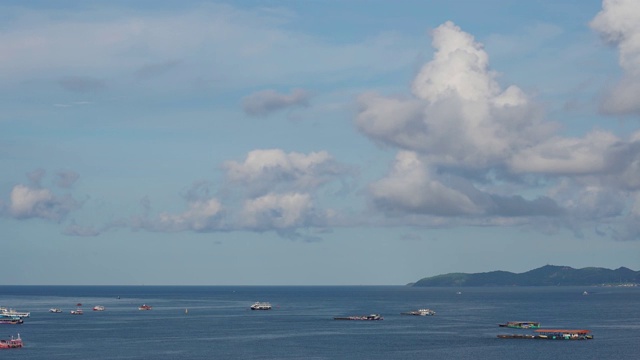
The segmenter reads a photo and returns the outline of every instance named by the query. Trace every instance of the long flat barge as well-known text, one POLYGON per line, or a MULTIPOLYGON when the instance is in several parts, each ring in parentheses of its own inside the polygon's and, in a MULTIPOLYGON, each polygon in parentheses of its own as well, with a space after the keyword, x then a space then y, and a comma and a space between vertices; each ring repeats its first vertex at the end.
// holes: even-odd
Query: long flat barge
POLYGON ((548 340, 591 340, 593 337, 589 330, 577 329, 541 329, 535 330, 535 334, 503 334, 497 335, 498 338, 507 339, 525 339, 548 340))

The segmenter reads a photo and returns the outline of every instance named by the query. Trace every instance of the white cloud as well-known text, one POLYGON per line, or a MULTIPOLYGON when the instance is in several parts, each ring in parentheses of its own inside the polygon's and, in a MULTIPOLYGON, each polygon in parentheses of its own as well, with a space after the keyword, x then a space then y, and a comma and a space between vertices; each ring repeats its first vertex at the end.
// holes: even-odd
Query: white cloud
POLYGON ((283 229, 310 226, 317 222, 317 216, 314 210, 311 198, 309 194, 298 193, 276 194, 271 193, 260 197, 246 201, 243 208, 241 222, 243 227, 258 230, 283 229))
POLYGON ((425 166, 414 152, 401 151, 397 155, 391 173, 385 178, 370 185, 370 191, 376 206, 387 212, 404 212, 446 216, 457 215, 468 215, 477 213, 481 210, 463 193, 449 188, 440 182, 431 178, 425 166))
POLYGON ((20 184, 13 187, 10 195, 9 214, 14 217, 19 219, 30 218, 40 218, 58 221, 62 219, 72 210, 80 206, 71 196, 57 197, 48 189, 38 188, 33 188, 20 184))
POLYGON ((133 220, 133 228, 143 228, 153 231, 173 232, 180 231, 202 231, 200 232, 223 230, 223 206, 216 198, 211 199, 193 200, 188 202, 188 209, 182 213, 174 214, 164 212, 158 215, 157 218, 150 219, 146 218, 137 218, 133 220))
POLYGON ((601 173, 608 169, 609 164, 607 157, 609 149, 620 140, 613 134, 603 131, 593 131, 582 138, 569 138, 555 137, 523 150, 513 156, 509 161, 509 165, 512 171, 520 173, 565 174, 594 174, 601 173))
POLYGON ((414 99, 397 99, 369 94, 359 97, 360 111, 355 121, 361 132, 379 142, 426 155, 431 163, 467 168, 485 168, 501 163, 520 148, 531 145, 544 138, 556 128, 554 124, 542 121, 540 111, 518 87, 512 85, 503 91, 496 80, 496 74, 489 69, 488 56, 480 43, 449 21, 433 30, 433 45, 436 50, 433 60, 424 65, 412 84, 414 99))
POLYGON ((604 112, 614 114, 640 114, 640 2, 633 0, 603 0, 603 9, 597 15, 590 24, 592 28, 600 33, 607 42, 617 47, 619 54, 619 63, 624 72, 624 76, 610 91, 603 100, 601 107, 604 112))
POLYGON ((243 162, 229 161, 224 164, 228 180, 232 183, 249 187, 252 191, 257 193, 269 191, 275 187, 282 187, 307 190, 315 188, 325 183, 333 180, 347 170, 343 167, 338 165, 326 151, 314 152, 304 154, 295 152, 287 153, 280 149, 261 149, 249 152, 243 162))

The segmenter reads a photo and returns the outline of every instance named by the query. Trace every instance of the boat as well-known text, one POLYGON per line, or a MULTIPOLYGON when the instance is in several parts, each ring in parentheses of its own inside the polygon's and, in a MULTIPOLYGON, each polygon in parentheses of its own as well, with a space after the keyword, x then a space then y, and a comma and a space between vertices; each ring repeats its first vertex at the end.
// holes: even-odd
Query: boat
POLYGON ((583 295, 589 295, 587 291, 585 291, 584 290, 583 295))
POLYGON ((50 311, 48 312, 53 313, 62 313, 62 310, 58 308, 52 308, 48 310, 50 311))
POLYGON ((540 322, 526 321, 510 321, 508 322, 503 324, 499 324, 500 327, 517 328, 525 329, 534 328, 539 328, 540 326, 540 322))
POLYGON ((93 307, 93 311, 104 311, 105 309, 105 307, 100 305, 97 305, 93 307))
POLYGON ((593 335, 590 334, 590 330, 578 329, 539 329, 534 331, 538 334, 534 337, 537 339, 552 340, 588 340, 593 339, 593 335))
POLYGON ((152 308, 153 307, 146 304, 144 304, 139 307, 138 306, 138 310, 151 310, 152 308))
POLYGON ((257 302, 250 306, 251 310, 271 310, 272 308, 271 304, 268 302, 257 302))
POLYGON ((0 317, 0 324, 9 324, 13 325, 22 324, 24 323, 24 320, 21 318, 16 316, 10 317, 12 316, 8 316, 4 317, 0 317))
POLYGON ((6 340, 4 339, 0 339, 0 349, 23 348, 23 343, 21 338, 19 334, 18 334, 17 338, 12 337, 11 335, 11 339, 6 340))
POLYGON ((436 312, 430 309, 425 309, 427 308, 423 309, 419 309, 414 311, 406 312, 402 312, 401 315, 405 315, 424 316, 432 316, 436 314, 436 312))
POLYGON ((77 310, 72 310, 71 309, 70 314, 75 315, 83 315, 83 310, 79 308, 75 309, 77 310))
POLYGON ((534 331, 537 333, 535 335, 529 334, 503 334, 497 335, 498 338, 505 339, 527 339, 550 340, 588 340, 593 339, 593 335, 591 335, 589 330, 576 330, 554 329, 539 329, 534 331))
POLYGON ((364 321, 368 321, 383 320, 382 316, 378 314, 369 314, 371 315, 358 316, 338 317, 334 317, 334 320, 347 320, 364 321))
POLYGON ((0 307, 0 315, 4 315, 17 316, 21 318, 26 318, 30 317, 30 312, 20 312, 13 309, 8 309, 5 307, 0 307))

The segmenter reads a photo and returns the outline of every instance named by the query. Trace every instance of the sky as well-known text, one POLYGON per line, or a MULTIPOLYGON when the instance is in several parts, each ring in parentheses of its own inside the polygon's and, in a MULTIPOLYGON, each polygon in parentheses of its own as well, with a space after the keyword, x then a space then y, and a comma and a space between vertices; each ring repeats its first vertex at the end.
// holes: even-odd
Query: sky
POLYGON ((546 265, 640 269, 640 2, 633 0, 563 0, 524 2, 518 0, 384 1, 379 0, 233 1, 51 1, 7 0, 0 3, 0 243, 3 255, 0 285, 398 285, 449 272, 526 271, 546 265))

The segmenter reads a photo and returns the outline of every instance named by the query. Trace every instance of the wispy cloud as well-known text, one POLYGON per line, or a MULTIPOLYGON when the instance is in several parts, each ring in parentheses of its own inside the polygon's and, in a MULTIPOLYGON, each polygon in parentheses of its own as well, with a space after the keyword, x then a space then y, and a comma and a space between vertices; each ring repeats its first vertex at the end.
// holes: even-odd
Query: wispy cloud
POLYGON ((281 94, 274 90, 264 90, 250 95, 244 98, 242 103, 244 111, 248 114, 254 116, 265 116, 277 111, 292 107, 308 106, 309 95, 308 92, 302 89, 294 89, 291 94, 281 94))

